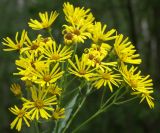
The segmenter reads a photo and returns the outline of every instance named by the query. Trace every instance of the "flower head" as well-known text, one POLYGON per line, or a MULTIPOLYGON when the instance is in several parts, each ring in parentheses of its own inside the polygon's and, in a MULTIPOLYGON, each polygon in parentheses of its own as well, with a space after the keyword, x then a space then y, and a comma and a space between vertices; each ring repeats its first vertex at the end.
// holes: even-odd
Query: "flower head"
POLYGON ((24 105, 24 108, 28 110, 28 114, 32 115, 31 116, 31 118, 33 121, 36 117, 36 120, 39 120, 39 118, 43 118, 47 119, 52 116, 47 112, 52 111, 54 111, 54 108, 52 106, 57 104, 57 99, 55 95, 54 95, 47 97, 48 92, 45 87, 41 87, 37 88, 34 86, 30 88, 31 92, 32 98, 31 100, 24 98, 21 99, 24 101, 23 107, 24 105))
POLYGON ((90 9, 84 10, 84 8, 76 7, 75 7, 71 4, 68 2, 66 3, 64 3, 64 7, 63 10, 65 14, 65 17, 66 21, 70 24, 64 25, 63 24, 64 29, 62 33, 64 34, 64 40, 65 44, 78 43, 84 43, 84 40, 88 38, 91 38, 91 34, 90 31, 93 25, 92 22, 94 21, 94 17, 93 16, 91 12, 90 14, 90 9))
POLYGON ((33 72, 36 70, 38 70, 46 68, 48 66, 45 63, 45 61, 42 61, 43 55, 39 56, 40 57, 35 57, 35 54, 33 53, 29 53, 27 50, 24 54, 23 52, 23 55, 21 55, 19 60, 16 60, 15 64, 17 65, 17 69, 20 71, 17 73, 15 73, 13 74, 20 75, 23 77, 20 79, 25 80, 32 80, 36 79, 36 77, 33 72))
POLYGON ((77 27, 79 26, 72 26, 64 25, 65 28, 62 33, 64 34, 64 40, 65 44, 76 43, 84 43, 84 40, 88 39, 86 38, 91 38, 91 33, 87 31, 88 26, 89 25, 85 24, 84 25, 80 27, 81 26, 77 27))
POLYGON ((86 60, 87 64, 92 66, 93 67, 97 66, 96 67, 98 68, 102 63, 103 65, 102 61, 108 54, 108 52, 111 48, 111 46, 104 43, 100 44, 102 45, 93 44, 92 43, 91 48, 87 49, 89 48, 85 49, 84 54, 84 59, 86 60))
POLYGON ((140 96, 141 98, 141 103, 145 98, 150 108, 153 108, 154 106, 153 99, 151 95, 153 92, 153 85, 152 80, 149 75, 147 76, 143 76, 141 75, 141 71, 138 71, 137 73, 137 67, 132 66, 129 70, 126 65, 122 64, 121 71, 121 72, 126 83, 131 87, 133 92, 131 94, 140 96))
POLYGON ((124 41, 123 39, 123 35, 121 34, 116 38, 114 46, 115 51, 118 56, 119 60, 122 62, 133 64, 139 64, 141 63, 141 59, 139 59, 139 54, 135 54, 136 50, 135 51, 135 46, 132 45, 130 41, 128 43, 128 39, 127 37, 124 41))
POLYGON ((154 91, 152 90, 145 90, 147 89, 143 87, 143 88, 136 90, 130 94, 135 95, 136 95, 140 97, 141 98, 140 103, 144 101, 145 100, 146 100, 150 108, 154 108, 154 101, 153 103, 154 99, 151 95, 151 93, 152 95, 154 91))
POLYGON ((40 69, 38 70, 34 70, 33 73, 34 76, 37 77, 35 80, 32 81, 34 82, 41 85, 42 86, 46 85, 48 86, 53 83, 54 83, 60 78, 61 78, 64 72, 62 71, 60 71, 59 63, 57 63, 53 66, 52 67, 50 63, 47 63, 47 67, 45 68, 40 69))
POLYGON ((53 94, 51 95, 56 95, 60 96, 62 92, 62 89, 57 86, 59 85, 55 84, 51 84, 48 88, 49 88, 48 93, 53 94))
POLYGON ((64 116, 65 112, 65 109, 64 108, 60 108, 57 106, 55 110, 54 110, 52 115, 55 120, 56 118, 56 120, 65 118, 65 114, 64 116))
POLYGON ((11 85, 10 89, 13 93, 15 96, 21 96, 22 95, 21 86, 19 84, 15 84, 15 83, 11 85))
POLYGON ((3 38, 4 42, 2 42, 3 44, 4 45, 8 47, 9 48, 2 49, 5 51, 20 51, 23 47, 24 43, 26 40, 27 32, 24 30, 23 30, 19 41, 18 39, 19 33, 18 32, 16 33, 15 42, 8 37, 7 38, 3 38))
POLYGON ((65 60, 70 58, 73 51, 72 49, 71 51, 71 47, 63 46, 61 44, 59 45, 58 46, 54 40, 53 42, 49 44, 44 46, 43 49, 43 53, 45 57, 46 58, 50 60, 52 63, 52 61, 55 62, 64 62, 65 60))
POLYGON ((119 87, 119 85, 121 82, 122 81, 121 78, 120 74, 115 74, 114 71, 110 70, 110 71, 106 69, 106 70, 103 71, 100 69, 96 71, 96 74, 95 72, 91 80, 92 82, 93 80, 93 85, 98 89, 103 86, 109 85, 108 86, 110 89, 112 93, 113 89, 112 84, 118 87, 119 87))
POLYGON ((89 23, 91 24, 94 20, 95 19, 92 14, 91 12, 90 14, 90 9, 86 9, 85 11, 84 7, 80 8, 81 7, 75 7, 71 4, 68 2, 66 3, 64 3, 63 8, 63 9, 65 16, 66 21, 72 25, 72 26, 76 26, 80 25, 78 26, 83 26, 84 24, 89 23))
POLYGON ((21 53, 28 51, 28 52, 33 53, 36 55, 34 56, 39 56, 37 55, 42 53, 42 51, 43 46, 50 44, 54 43, 52 42, 54 41, 50 38, 52 37, 49 37, 43 38, 42 35, 39 34, 35 40, 31 41, 27 35, 26 38, 25 46, 26 47, 22 48, 21 53))
POLYGON ((34 30, 39 30, 47 28, 49 28, 55 20, 57 18, 58 14, 55 10, 55 12, 52 11, 49 17, 47 12, 43 13, 41 13, 40 11, 39 16, 41 20, 40 21, 36 20, 30 19, 30 22, 28 23, 30 27, 34 30))
POLYGON ((111 30, 106 32, 105 29, 106 31, 107 25, 102 26, 101 22, 96 22, 94 26, 93 25, 92 34, 93 34, 91 40, 92 38, 93 42, 97 44, 105 41, 112 40, 116 38, 116 35, 112 35, 117 31, 115 29, 111 29, 111 30))
POLYGON ((79 77, 82 77, 88 80, 89 80, 89 79, 92 75, 94 73, 91 73, 95 70, 89 65, 86 64, 88 63, 84 60, 83 55, 81 59, 82 60, 78 59, 78 57, 79 56, 75 55, 75 62, 76 60, 75 64, 69 59, 68 61, 71 66, 69 69, 69 71, 70 73, 75 75, 79 77))
POLYGON ((11 124, 10 125, 12 130, 16 125, 16 128, 19 132, 21 129, 23 121, 25 122, 28 127, 30 127, 30 125, 28 121, 29 120, 31 120, 29 114, 28 114, 26 109, 24 107, 20 109, 15 105, 14 107, 9 108, 9 109, 13 114, 17 116, 11 124))

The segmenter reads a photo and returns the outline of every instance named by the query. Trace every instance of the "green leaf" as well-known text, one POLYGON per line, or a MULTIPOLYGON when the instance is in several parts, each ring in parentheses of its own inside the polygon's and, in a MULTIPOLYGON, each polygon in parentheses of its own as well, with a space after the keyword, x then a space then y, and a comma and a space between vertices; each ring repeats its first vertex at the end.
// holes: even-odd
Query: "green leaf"
MULTIPOLYGON (((76 93, 71 99, 65 107, 66 111, 65 109, 65 119, 59 120, 58 124, 58 128, 57 133, 61 133, 63 128, 64 128, 71 115, 73 110, 78 98, 79 94, 80 93, 76 93)), ((55 133, 55 129, 54 131, 51 133, 55 133)))

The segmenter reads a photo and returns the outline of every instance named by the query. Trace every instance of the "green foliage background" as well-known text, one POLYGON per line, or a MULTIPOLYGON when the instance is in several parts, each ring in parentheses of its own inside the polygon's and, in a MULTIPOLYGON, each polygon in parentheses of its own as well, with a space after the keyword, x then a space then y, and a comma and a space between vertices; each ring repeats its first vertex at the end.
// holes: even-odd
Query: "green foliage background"
MULTIPOLYGON (((143 60, 141 67, 144 74, 150 73, 152 78, 154 79, 155 89, 155 109, 150 110, 146 104, 139 104, 139 100, 120 106, 115 106, 107 112, 96 119, 89 124, 80 131, 80 133, 141 133, 156 133, 160 132, 160 127, 159 129, 160 121, 160 94, 159 89, 160 85, 159 81, 160 77, 160 63, 159 59, 160 55, 160 27, 159 29, 160 21, 160 0, 92 0, 67 0, 77 6, 83 6, 91 9, 97 21, 101 21, 108 25, 108 29, 113 28, 117 29, 119 33, 123 33, 124 35, 129 37, 136 46, 143 60)), ((21 31, 24 29, 28 30, 30 33, 30 37, 33 38, 40 32, 30 32, 31 31, 27 24, 30 18, 36 18, 39 11, 40 12, 47 11, 56 10, 61 13, 61 14, 54 25, 54 35, 60 43, 59 37, 62 35, 59 29, 62 29, 62 25, 64 22, 64 16, 62 10, 63 0, 0 0, 0 37, 2 42, 2 38, 8 36, 14 38, 17 31, 21 31)), ((13 118, 7 108, 18 102, 9 90, 9 87, 12 82, 17 81, 17 77, 13 76, 12 73, 16 71, 14 63, 14 59, 16 59, 16 54, 1 51, 3 47, 1 44, 0 61, 0 124, 0 132, 3 133, 16 132, 9 129, 9 124, 13 118)), ((94 112, 97 107, 97 104, 102 92, 100 90, 93 94, 88 98, 83 110, 79 114, 72 127, 73 128, 85 119, 94 112)))

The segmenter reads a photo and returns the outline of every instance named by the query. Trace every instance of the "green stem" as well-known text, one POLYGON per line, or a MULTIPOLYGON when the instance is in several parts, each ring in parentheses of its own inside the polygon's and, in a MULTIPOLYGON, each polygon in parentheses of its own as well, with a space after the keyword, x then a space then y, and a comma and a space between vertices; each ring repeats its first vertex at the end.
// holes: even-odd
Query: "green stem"
POLYGON ((118 94, 119 90, 116 91, 116 92, 111 95, 108 99, 101 107, 102 108, 104 108, 111 100, 112 99, 118 94))
POLYGON ((104 112, 110 107, 114 104, 115 104, 114 101, 112 102, 106 106, 107 107, 102 108, 102 112, 104 112))
MULTIPOLYGON (((78 87, 74 89, 69 92, 68 92, 64 95, 62 96, 64 97, 68 96, 70 94, 79 89, 80 90, 86 85, 86 81, 85 84, 83 81, 78 87)), ((73 81, 73 80, 72 79, 72 81, 73 81)))
POLYGON ((36 133, 40 133, 38 123, 36 120, 34 123, 36 133))
POLYGON ((86 99, 86 96, 85 96, 82 101, 79 105, 78 107, 70 119, 62 132, 63 133, 65 133, 68 128, 75 117, 81 108, 84 103, 86 99))
POLYGON ((70 91, 64 95, 63 94, 63 98, 71 94, 80 88, 76 88, 70 91))
POLYGON ((104 100, 104 96, 106 92, 106 88, 104 88, 102 94, 101 102, 100 103, 100 108, 102 105, 104 100))
MULTIPOLYGON (((65 133, 68 128, 72 122, 75 117, 78 113, 83 105, 86 99, 92 88, 93 87, 91 87, 88 85, 86 94, 83 98, 81 102, 76 110, 72 116, 69 120, 64 129, 62 132, 63 133, 65 133)), ((85 83, 81 84, 83 83, 80 84, 83 85, 83 88, 86 83, 85 81, 85 83)), ((82 88, 82 87, 81 86, 81 88, 82 88)))
MULTIPOLYGON (((70 84, 74 82, 73 81, 77 78, 75 75, 75 77, 71 79, 68 83, 65 84, 65 89, 67 89, 70 84)), ((65 77, 66 77, 66 76, 65 75, 65 77)))
POLYGON ((74 130, 73 131, 72 133, 75 133, 76 132, 82 127, 88 123, 93 119, 99 115, 100 114, 104 112, 108 109, 114 104, 116 100, 115 97, 117 97, 120 90, 121 89, 118 90, 110 96, 108 100, 103 104, 101 106, 99 110, 85 121, 79 126, 74 130), (109 105, 108 103, 114 98, 114 99, 109 105))
MULTIPOLYGON (((135 97, 127 100, 125 101, 119 102, 115 102, 124 96, 126 94, 127 90, 125 90, 122 94, 118 96, 119 93, 121 89, 122 88, 124 87, 121 87, 121 88, 117 90, 116 92, 112 94, 104 104, 102 102, 102 104, 99 110, 85 121, 81 124, 80 123, 80 127, 79 125, 76 129, 74 129, 72 133, 75 133, 81 128, 85 125, 89 123, 89 122, 100 114, 108 110, 111 106, 115 104, 120 104, 118 103, 122 104, 130 101, 134 99, 135 99, 135 97), (110 101, 113 99, 113 100, 111 103, 110 101)), ((102 97, 101 101, 103 99, 102 97)), ((104 91, 103 93, 105 93, 104 91)))
MULTIPOLYGON (((63 89, 63 85, 65 78, 65 76, 62 76, 60 84, 60 85, 63 89)), ((65 65, 63 61, 62 63, 62 71, 64 71, 65 67, 65 65)))
POLYGON ((139 97, 136 97, 138 96, 132 98, 119 102, 115 102, 114 104, 118 105, 126 103, 131 101, 139 97))
POLYGON ((77 42, 74 47, 73 55, 71 59, 73 61, 74 58, 77 50, 77 42))
POLYGON ((97 111, 96 113, 89 118, 79 126, 74 130, 73 129, 72 133, 76 133, 79 129, 88 123, 93 119, 100 114, 100 111, 97 111))
POLYGON ((73 54, 74 56, 77 50, 77 43, 76 43, 74 48, 74 52, 73 54))
POLYGON ((114 101, 118 101, 119 100, 128 92, 128 88, 126 88, 124 92, 118 96, 118 94, 114 99, 114 101))
POLYGON ((71 132, 74 133, 75 133, 81 128, 85 125, 87 124, 93 119, 105 111, 112 105, 114 104, 112 103, 111 102, 108 106, 107 105, 105 109, 100 109, 90 117, 85 121, 81 124, 79 125, 81 126, 79 126, 71 132))
POLYGON ((52 133, 56 133, 57 131, 57 129, 58 121, 55 121, 55 125, 54 129, 52 133))
POLYGON ((52 34, 52 29, 49 27, 47 30, 49 34, 53 41, 55 41, 52 34))

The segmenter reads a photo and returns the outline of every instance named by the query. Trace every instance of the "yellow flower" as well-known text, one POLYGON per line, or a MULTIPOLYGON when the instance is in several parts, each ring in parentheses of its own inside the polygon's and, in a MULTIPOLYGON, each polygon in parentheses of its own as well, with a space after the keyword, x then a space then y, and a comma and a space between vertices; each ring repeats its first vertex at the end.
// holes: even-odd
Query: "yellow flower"
POLYGON ((53 43, 53 39, 52 41, 51 37, 43 38, 42 35, 38 35, 36 39, 33 41, 30 40, 28 36, 26 36, 26 40, 25 45, 27 47, 22 48, 21 53, 28 51, 31 53, 35 53, 35 56, 39 56, 37 55, 42 53, 42 47, 46 45, 52 44, 53 43))
POLYGON ((27 32, 24 30, 23 29, 20 40, 18 40, 19 33, 18 32, 16 33, 15 42, 8 37, 7 38, 3 38, 4 42, 2 42, 3 44, 4 45, 8 47, 9 48, 2 49, 5 51, 15 51, 13 50, 20 51, 23 47, 23 45, 26 40, 27 32))
POLYGON ((62 89, 57 86, 59 85, 55 84, 51 84, 48 88, 49 88, 48 93, 51 93, 52 95, 56 95, 60 96, 62 92, 62 89))
POLYGON ((68 32, 70 33, 65 33, 65 31, 61 33, 64 34, 64 44, 69 45, 73 44, 74 43, 73 38, 74 34, 73 36, 73 33, 68 32))
POLYGON ((55 20, 57 18, 58 14, 56 11, 53 13, 53 10, 50 15, 49 17, 47 12, 43 13, 41 13, 40 11, 39 16, 41 20, 40 21, 36 20, 30 19, 30 22, 28 23, 30 27, 34 30, 39 30, 47 28, 49 28, 55 20))
POLYGON ((91 38, 91 33, 87 31, 88 25, 86 24, 80 27, 70 26, 64 25, 65 28, 62 33, 64 34, 64 40, 65 44, 76 43, 84 43, 84 40, 88 39, 86 38, 91 38))
POLYGON ((50 61, 57 62, 64 62, 65 60, 70 58, 73 51, 72 49, 71 51, 71 47, 63 46, 63 48, 61 44, 59 45, 58 46, 54 40, 53 42, 49 44, 44 46, 43 51, 44 56, 45 54, 45 58, 49 59, 50 61))
POLYGON ((66 21, 70 24, 66 25, 63 25, 64 29, 62 32, 64 35, 64 40, 65 44, 78 43, 84 43, 84 40, 88 38, 91 38, 91 35, 90 30, 91 30, 93 26, 92 22, 94 21, 94 17, 93 16, 91 12, 90 14, 90 9, 84 10, 84 8, 76 7, 75 7, 68 2, 66 3, 64 3, 64 8, 63 10, 65 14, 65 17, 66 21))
POLYGON ((56 120, 65 118, 65 109, 64 108, 60 108, 57 106, 52 115, 55 120, 56 118, 56 120))
POLYGON ((13 93, 15 96, 21 96, 22 95, 21 86, 19 84, 15 84, 15 83, 11 85, 10 89, 13 93))
POLYGON ((95 68, 97 69, 101 69, 103 71, 106 69, 110 71, 111 69, 110 70, 109 66, 113 67, 117 66, 117 62, 113 62, 99 61, 102 59, 98 58, 95 60, 95 68))
POLYGON ((97 70, 95 74, 94 72, 94 75, 91 79, 92 82, 93 80, 93 85, 98 89, 102 87, 102 86, 106 87, 106 85, 108 85, 112 93, 113 89, 112 84, 118 87, 119 87, 119 85, 121 82, 122 81, 121 78, 120 74, 115 74, 114 71, 110 70, 110 71, 106 69, 107 70, 102 71, 101 69, 99 70, 97 70))
POLYGON ((135 95, 137 95, 141 97, 141 99, 140 103, 146 99, 147 102, 150 108, 154 108, 154 101, 153 103, 154 98, 150 95, 153 93, 153 90, 145 90, 147 89, 142 87, 141 89, 136 90, 130 94, 135 95))
POLYGON ((57 104, 57 99, 55 95, 53 95, 49 97, 47 96, 48 90, 47 92, 45 87, 41 87, 37 88, 34 86, 30 88, 32 97, 32 100, 29 100, 25 98, 22 98, 23 102, 24 102, 23 107, 24 105, 24 108, 28 110, 28 114, 31 115, 31 119, 34 120, 34 119, 39 120, 39 118, 43 118, 47 119, 51 117, 51 115, 47 112, 52 111, 54 111, 54 108, 52 106, 57 104))
POLYGON ((42 60, 44 56, 42 55, 38 57, 37 56, 36 58, 34 53, 30 53, 27 51, 22 55, 24 56, 20 56, 20 59, 15 62, 17 66, 18 66, 25 69, 29 68, 32 69, 40 69, 46 67, 45 65, 45 61, 43 60, 42 62, 42 60))
POLYGON ((42 61, 43 55, 39 56, 40 57, 35 57, 35 54, 33 53, 30 54, 27 50, 24 54, 23 52, 23 56, 21 55, 19 60, 16 60, 15 64, 17 65, 17 69, 20 71, 17 73, 13 73, 16 75, 20 75, 22 76, 21 80, 32 80, 36 79, 36 77, 33 72, 36 70, 38 70, 46 68, 48 66, 45 63, 45 61, 42 61))
POLYGON ((91 24, 94 20, 95 19, 92 14, 91 12, 90 14, 90 9, 84 10, 84 7, 80 8, 81 7, 75 7, 71 4, 68 2, 66 3, 64 3, 63 8, 64 14, 65 12, 65 17, 66 21, 72 25, 73 26, 77 25, 81 26, 87 23, 90 23, 91 24))
POLYGON ((34 75, 38 78, 32 81, 34 82, 41 85, 42 86, 46 85, 48 86, 53 83, 54 83, 60 78, 61 78, 64 72, 62 71, 60 71, 59 63, 56 63, 52 68, 51 65, 52 64, 48 63, 47 62, 48 66, 47 68, 43 68, 38 70, 35 70, 33 71, 34 75))
POLYGON ((98 44, 100 41, 100 43, 105 41, 112 40, 116 38, 116 35, 112 35, 117 31, 115 29, 111 29, 111 30, 107 32, 105 31, 107 26, 107 25, 102 26, 101 22, 96 22, 94 26, 93 25, 92 34, 93 34, 92 39, 94 43, 98 44))
POLYGON ((69 59, 68 61, 72 68, 68 68, 68 69, 70 73, 75 75, 79 77, 82 77, 88 80, 89 80, 89 79, 92 75, 94 73, 91 73, 95 70, 89 65, 86 64, 88 63, 84 60, 83 59, 83 55, 81 61, 76 54, 75 56, 76 64, 76 65, 69 59))
POLYGON ((97 68, 103 64, 102 61, 108 54, 108 52, 111 48, 111 46, 103 43, 101 45, 93 44, 92 43, 91 48, 87 49, 85 49, 84 58, 86 60, 87 64, 93 66, 91 67, 95 67, 96 66, 97 68))
POLYGON ((30 125, 28 121, 29 120, 31 120, 30 117, 26 111, 27 110, 23 107, 22 109, 19 109, 15 104, 14 109, 13 107, 9 108, 9 109, 13 114, 17 116, 11 124, 10 125, 12 130, 16 125, 16 129, 19 131, 21 131, 21 129, 23 121, 25 122, 28 127, 30 127, 30 125))
POLYGON ((122 64, 121 69, 122 70, 120 70, 126 83, 132 88, 133 92, 131 94, 140 96, 141 98, 141 103, 145 98, 150 108, 153 108, 154 106, 153 99, 151 95, 153 92, 153 85, 152 80, 149 75, 147 76, 143 76, 141 75, 141 71, 136 72, 138 68, 133 66, 129 69, 128 69, 126 65, 122 64))
POLYGON ((107 56, 109 51, 110 51, 112 47, 108 44, 104 43, 101 43, 101 45, 93 44, 91 45, 91 49, 95 50, 100 52, 100 55, 105 57, 106 56, 107 56))
POLYGON ((102 69, 100 70, 104 71, 104 69, 112 70, 107 66, 116 66, 117 64, 117 62, 109 62, 105 60, 107 60, 108 52, 110 51, 111 47, 111 46, 105 43, 101 43, 101 45, 93 44, 92 43, 91 48, 88 49, 87 47, 84 51, 83 58, 84 56, 83 60, 87 63, 86 64, 96 68, 97 69, 102 69))
POLYGON ((91 65, 93 67, 95 67, 98 62, 102 61, 104 57, 102 56, 101 55, 99 51, 95 50, 94 50, 90 48, 91 49, 85 49, 84 58, 84 59, 86 62, 86 64, 91 65))
POLYGON ((114 45, 114 47, 115 51, 119 58, 121 62, 123 62, 133 64, 139 64, 141 63, 141 59, 137 58, 139 57, 139 54, 135 54, 136 50, 135 49, 135 45, 134 47, 130 41, 128 43, 128 39, 127 37, 124 41, 123 39, 123 35, 121 33, 116 39, 114 45))
POLYGON ((139 89, 136 87, 147 87, 148 89, 152 89, 153 83, 152 84, 152 79, 148 79, 149 77, 149 75, 145 77, 141 75, 141 71, 137 71, 138 68, 133 66, 128 69, 127 65, 122 64, 121 66, 121 70, 120 70, 126 83, 134 90, 135 89, 139 89))

